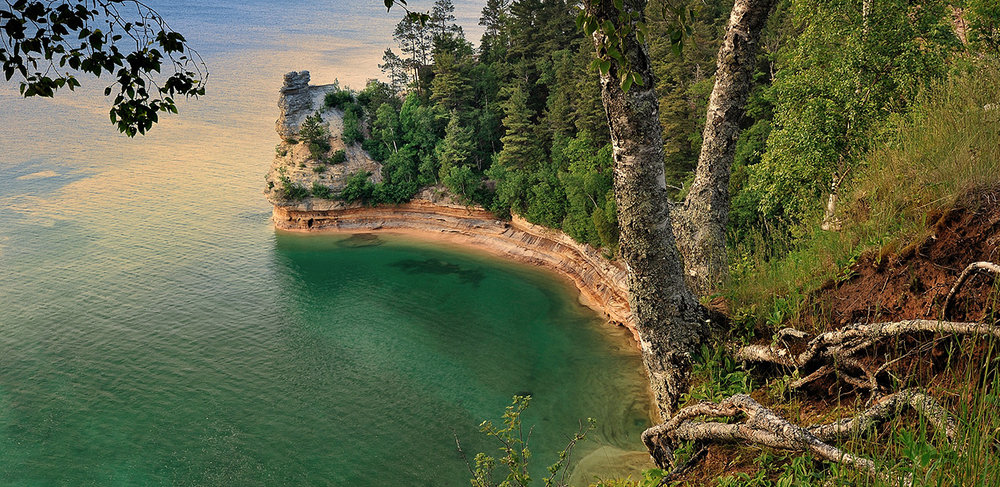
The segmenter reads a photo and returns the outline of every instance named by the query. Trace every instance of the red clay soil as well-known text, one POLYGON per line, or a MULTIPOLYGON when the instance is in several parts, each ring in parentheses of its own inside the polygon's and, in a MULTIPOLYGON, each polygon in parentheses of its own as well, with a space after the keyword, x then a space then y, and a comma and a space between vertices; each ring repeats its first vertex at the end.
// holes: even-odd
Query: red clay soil
MULTIPOLYGON (((930 235, 895 252, 883 248, 882 255, 865 255, 853 266, 854 276, 847 281, 835 284, 831 281, 810 299, 811 312, 803 319, 803 327, 835 329, 848 324, 915 319, 941 319, 944 300, 960 273, 972 262, 981 261, 1000 263, 1000 189, 970 195, 966 202, 947 212, 928 219, 935 222, 930 235)), ((996 295, 994 289, 996 276, 980 272, 965 283, 951 305, 945 318, 954 321, 982 321, 994 311, 996 295)))
MULTIPOLYGON (((810 297, 806 312, 794 326, 806 330, 829 330, 856 323, 941 318, 944 300, 960 273, 972 262, 987 261, 1000 264, 1000 189, 974 193, 951 211, 927 219, 935 222, 930 235, 897 251, 883 248, 882 255, 865 255, 853 267, 853 277, 840 283, 829 282, 810 297)), ((756 389, 751 395, 793 421, 805 424, 822 420, 837 406, 848 408, 862 397, 849 390, 842 390, 830 381, 821 381, 809 387, 810 393, 798 397, 797 411, 784 411, 781 404, 773 404, 763 389, 756 389)), ((757 448, 746 449, 738 445, 711 445, 707 454, 680 483, 691 486, 714 485, 717 478, 742 472, 752 475, 761 467, 755 461, 761 450, 757 448)), ((996 286, 1000 286, 1000 276, 980 273, 968 279, 950 307, 946 318, 955 321, 981 321, 999 315, 996 286)), ((907 370, 899 376, 920 376, 931 390, 951 376, 966 377, 964 370, 952 370, 953 374, 940 374, 939 360, 925 360, 942 355, 938 346, 931 352, 898 364, 894 367, 907 370)), ((770 465, 772 473, 780 471, 780 465, 770 465)), ((910 340, 903 347, 914 346, 917 342, 910 340)), ((719 308, 723 303, 712 303, 719 308)))

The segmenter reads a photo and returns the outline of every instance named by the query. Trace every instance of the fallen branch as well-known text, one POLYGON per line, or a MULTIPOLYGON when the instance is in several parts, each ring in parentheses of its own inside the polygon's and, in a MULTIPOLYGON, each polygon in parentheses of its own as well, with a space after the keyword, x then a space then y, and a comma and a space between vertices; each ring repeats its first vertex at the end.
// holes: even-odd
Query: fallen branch
POLYGON ((955 295, 970 276, 978 271, 984 271, 991 272, 996 275, 1000 276, 1000 266, 989 262, 982 261, 980 262, 975 262, 966 267, 960 275, 951 289, 946 298, 943 305, 943 310, 944 316, 946 316, 951 303, 955 295))
MULTIPOLYGON (((744 442, 783 450, 809 452, 824 460, 842 464, 895 484, 900 478, 878 469, 872 460, 852 454, 830 444, 828 442, 865 431, 877 424, 899 415, 909 406, 926 418, 952 442, 957 438, 957 429, 955 419, 931 397, 920 391, 911 389, 884 397, 873 406, 854 417, 828 424, 814 425, 804 428, 791 423, 745 394, 735 395, 719 403, 701 403, 683 408, 667 422, 647 429, 642 435, 643 442, 658 466, 666 469, 675 465, 673 451, 681 441, 694 441, 703 444, 744 442), (741 416, 743 421, 735 423, 696 421, 698 417, 736 419, 741 416)), ((907 482, 910 480, 908 476, 901 479, 907 482)))
POLYGON ((783 329, 777 333, 783 345, 750 345, 741 347, 734 352, 734 358, 746 362, 768 363, 800 370, 807 367, 817 367, 812 371, 790 385, 794 390, 830 374, 842 373, 845 381, 864 389, 878 389, 877 376, 886 369, 879 366, 874 372, 858 358, 858 354, 888 339, 910 334, 933 332, 948 335, 966 335, 1000 337, 1000 327, 983 324, 927 320, 905 320, 905 321, 868 324, 855 324, 841 329, 820 334, 805 343, 803 348, 801 342, 807 335, 792 329, 783 329), (785 343, 787 338, 799 338, 801 352, 796 353, 785 343), (856 369, 861 375, 853 374, 856 369))

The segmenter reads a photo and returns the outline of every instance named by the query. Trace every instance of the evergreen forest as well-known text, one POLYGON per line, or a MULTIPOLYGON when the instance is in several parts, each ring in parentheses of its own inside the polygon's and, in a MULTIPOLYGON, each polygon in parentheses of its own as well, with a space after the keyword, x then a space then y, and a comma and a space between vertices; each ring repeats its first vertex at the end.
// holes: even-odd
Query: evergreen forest
MULTIPOLYGON (((326 106, 345 110, 345 141, 359 142, 383 167, 382 182, 375 186, 358 177, 344 196, 373 203, 405 203, 422 187, 441 184, 470 204, 480 204, 501 216, 517 213, 533 223, 563 230, 575 239, 613 252, 618 240, 608 125, 602 104, 593 44, 577 25, 578 6, 566 0, 487 0, 479 21, 486 31, 475 46, 456 23, 451 0, 436 0, 426 21, 405 15, 394 30, 395 45, 386 49, 381 66, 386 81, 371 81, 362 91, 330 93, 326 106)), ((762 39, 732 171, 730 247, 746 247, 761 235, 792 237, 799 223, 822 214, 829 195, 857 175, 864 155, 904 121, 918 95, 934 83, 973 67, 975 59, 1000 47, 997 7, 989 0, 969 0, 956 21, 953 1, 922 2, 918 8, 903 0, 872 2, 863 14, 860 2, 836 0, 810 1, 781 0, 771 14, 762 39)), ((684 198, 697 161, 720 40, 733 2, 652 0, 646 8, 649 52, 655 74, 664 144, 667 185, 676 201, 684 198)))

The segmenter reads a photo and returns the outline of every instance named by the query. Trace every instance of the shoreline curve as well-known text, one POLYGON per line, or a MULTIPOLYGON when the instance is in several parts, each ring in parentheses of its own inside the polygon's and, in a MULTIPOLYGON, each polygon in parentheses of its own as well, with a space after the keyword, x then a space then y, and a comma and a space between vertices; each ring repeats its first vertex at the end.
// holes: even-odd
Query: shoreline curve
POLYGON ((627 327, 638 345, 638 336, 628 301, 627 271, 620 262, 607 260, 596 248, 577 242, 562 232, 533 224, 516 215, 509 221, 497 220, 493 214, 481 208, 433 201, 422 193, 410 202, 398 205, 372 207, 311 199, 289 206, 274 204, 272 222, 277 230, 310 233, 386 233, 410 236, 419 239, 445 242, 484 251, 498 257, 547 269, 572 283, 578 289, 580 303, 600 313, 612 324, 627 327))

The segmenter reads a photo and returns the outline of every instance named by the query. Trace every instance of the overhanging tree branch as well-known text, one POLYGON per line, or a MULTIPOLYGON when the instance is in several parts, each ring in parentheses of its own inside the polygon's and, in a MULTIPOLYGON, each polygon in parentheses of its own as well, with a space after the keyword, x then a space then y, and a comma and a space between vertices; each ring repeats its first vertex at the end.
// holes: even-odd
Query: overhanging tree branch
POLYGON ((199 54, 189 47, 183 35, 172 30, 158 13, 140 0, 64 0, 50 1, 6 0, 6 7, 0 7, 0 63, 6 81, 16 80, 23 96, 53 97, 60 88, 74 89, 82 85, 76 75, 111 76, 116 80, 104 90, 106 97, 117 91, 109 116, 112 122, 126 135, 144 134, 158 120, 160 112, 177 113, 176 96, 196 97, 204 94, 208 71, 199 54), (135 46, 123 50, 125 43, 135 46))

